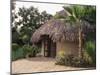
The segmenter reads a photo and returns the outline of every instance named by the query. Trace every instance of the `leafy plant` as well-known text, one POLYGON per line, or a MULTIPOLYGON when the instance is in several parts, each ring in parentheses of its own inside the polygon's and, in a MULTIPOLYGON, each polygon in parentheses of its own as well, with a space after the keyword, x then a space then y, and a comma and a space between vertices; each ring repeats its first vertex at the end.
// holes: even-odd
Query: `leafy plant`
POLYGON ((77 67, 86 67, 93 66, 93 64, 90 57, 85 53, 87 52, 84 53, 84 57, 81 59, 78 57, 71 54, 67 54, 63 51, 60 51, 57 56, 56 59, 56 63, 55 64, 59 65, 63 65, 77 67))
POLYGON ((19 47, 20 46, 16 43, 13 43, 12 46, 12 50, 17 50, 19 47))
POLYGON ((36 46, 32 47, 34 46, 26 45, 24 45, 23 48, 24 52, 24 56, 28 57, 32 56, 36 56, 36 54, 40 51, 38 47, 36 46))
POLYGON ((56 57, 56 64, 64 65, 65 63, 65 52, 63 51, 59 51, 56 57))
POLYGON ((96 53, 95 42, 91 41, 87 41, 89 42, 86 42, 85 47, 86 51, 88 54, 92 59, 93 63, 96 63, 96 53))
POLYGON ((17 50, 12 50, 12 59, 13 61, 21 58, 24 58, 23 52, 24 53, 23 49, 19 47, 20 48, 15 49, 17 50))
POLYGON ((24 54, 25 57, 29 57, 30 54, 31 56, 32 51, 32 47, 29 45, 25 45, 21 48, 23 48, 24 54))
POLYGON ((40 52, 40 48, 36 46, 34 46, 33 49, 32 53, 34 54, 31 56, 36 56, 36 54, 40 52))

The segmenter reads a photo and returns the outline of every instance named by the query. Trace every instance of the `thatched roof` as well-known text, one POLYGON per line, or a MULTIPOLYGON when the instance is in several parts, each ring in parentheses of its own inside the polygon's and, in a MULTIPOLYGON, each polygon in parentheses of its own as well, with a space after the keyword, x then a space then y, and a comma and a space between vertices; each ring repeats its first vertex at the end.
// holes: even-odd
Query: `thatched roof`
MULTIPOLYGON (((73 42, 78 40, 78 27, 74 25, 72 25, 69 23, 67 23, 62 20, 56 19, 57 20, 53 19, 51 20, 48 21, 48 22, 43 25, 33 33, 31 40, 31 42, 35 43, 39 41, 40 39, 41 41, 41 36, 44 35, 49 35, 50 38, 55 42, 63 40, 72 41, 73 42)), ((87 28, 86 27, 82 27, 83 31, 84 29, 84 34, 86 30, 87 33, 87 28)))

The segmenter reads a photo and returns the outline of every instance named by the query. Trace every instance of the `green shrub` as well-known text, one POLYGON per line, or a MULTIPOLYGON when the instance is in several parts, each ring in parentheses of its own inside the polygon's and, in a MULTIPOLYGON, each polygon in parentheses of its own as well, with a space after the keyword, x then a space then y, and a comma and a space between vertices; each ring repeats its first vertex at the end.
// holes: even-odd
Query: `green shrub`
POLYGON ((33 57, 37 55, 36 54, 39 52, 39 48, 36 46, 33 47, 29 45, 24 45, 23 48, 24 52, 24 56, 28 57, 32 57, 33 55, 33 57))
POLYGON ((16 60, 19 59, 24 58, 23 52, 24 54, 24 52, 22 48, 18 48, 17 50, 12 50, 12 60, 16 60))
POLYGON ((93 62, 94 65, 96 62, 96 53, 95 42, 91 41, 88 41, 87 43, 86 41, 85 48, 86 51, 89 56, 89 58, 90 56, 93 62))
POLYGON ((64 65, 65 63, 65 52, 63 51, 59 51, 56 57, 56 63, 54 64, 64 65))
POLYGON ((29 37, 28 35, 23 35, 22 39, 25 45, 26 44, 28 43, 30 38, 29 37))
POLYGON ((61 65, 72 66, 75 62, 77 60, 73 61, 74 56, 72 54, 68 54, 68 55, 64 53, 66 52, 63 51, 59 51, 59 52, 56 58, 56 64, 61 65))
POLYGON ((13 43, 12 46, 12 50, 17 50, 19 47, 19 45, 15 43, 13 43))
POLYGON ((23 47, 24 55, 25 57, 29 57, 30 54, 31 56, 32 51, 32 47, 29 45, 24 45, 23 47))
POLYGON ((13 47, 12 50, 13 48, 12 53, 12 60, 15 60, 27 57, 35 57, 38 52, 40 52, 40 50, 37 46, 33 47, 29 45, 25 45, 21 47, 20 48, 17 44, 13 44, 12 47, 13 47))
POLYGON ((14 43, 12 45, 12 60, 16 60, 20 58, 22 58, 20 57, 24 54, 21 53, 24 51, 20 50, 20 46, 18 44, 14 43))
POLYGON ((40 48, 36 46, 34 46, 33 49, 32 54, 33 52, 33 56, 37 56, 35 55, 40 52, 40 48))
POLYGON ((75 57, 71 54, 67 54, 69 55, 65 55, 65 65, 70 66, 71 66, 76 62, 72 59, 75 57))
POLYGON ((83 58, 87 65, 89 66, 93 64, 93 60, 92 59, 86 51, 84 51, 83 54, 83 58))
POLYGON ((92 62, 90 57, 86 56, 86 53, 84 53, 84 55, 85 57, 80 59, 80 58, 71 54, 67 54, 64 52, 60 51, 57 56, 56 59, 56 63, 55 64, 59 65, 63 65, 77 67, 87 67, 91 66, 91 64, 92 62))

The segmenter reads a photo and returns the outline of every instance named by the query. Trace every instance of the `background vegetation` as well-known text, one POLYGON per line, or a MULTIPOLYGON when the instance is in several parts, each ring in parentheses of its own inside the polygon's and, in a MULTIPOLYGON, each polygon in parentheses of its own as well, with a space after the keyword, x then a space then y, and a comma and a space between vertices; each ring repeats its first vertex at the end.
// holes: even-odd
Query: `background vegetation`
POLYGON ((38 47, 34 47, 33 49, 31 42, 30 43, 30 39, 35 30, 37 29, 47 21, 52 18, 52 15, 47 13, 48 12, 44 11, 40 13, 37 8, 32 7, 26 8, 25 7, 19 8, 18 13, 15 9, 15 4, 12 4, 12 60, 16 60, 17 59, 26 57, 31 56, 35 56, 37 52, 38 53, 39 52, 39 48, 38 47))

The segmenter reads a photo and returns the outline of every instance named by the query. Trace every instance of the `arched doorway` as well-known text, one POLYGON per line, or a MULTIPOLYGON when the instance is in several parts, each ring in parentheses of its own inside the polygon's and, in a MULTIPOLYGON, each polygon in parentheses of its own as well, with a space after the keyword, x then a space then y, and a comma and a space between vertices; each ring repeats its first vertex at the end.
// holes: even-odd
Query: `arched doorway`
POLYGON ((54 43, 51 39, 51 37, 50 39, 48 35, 44 35, 42 41, 43 43, 41 44, 44 44, 43 47, 44 52, 43 50, 44 54, 44 56, 47 57, 55 57, 56 55, 56 43, 54 43))

